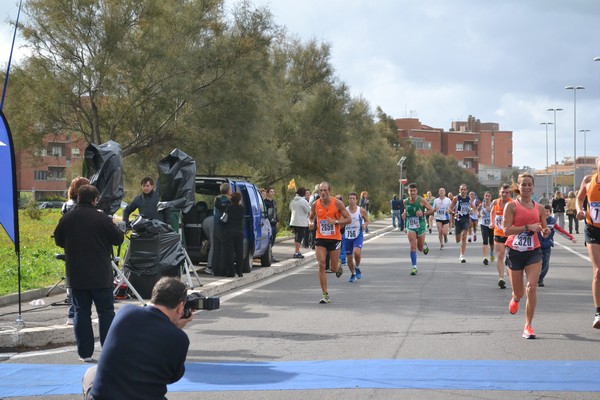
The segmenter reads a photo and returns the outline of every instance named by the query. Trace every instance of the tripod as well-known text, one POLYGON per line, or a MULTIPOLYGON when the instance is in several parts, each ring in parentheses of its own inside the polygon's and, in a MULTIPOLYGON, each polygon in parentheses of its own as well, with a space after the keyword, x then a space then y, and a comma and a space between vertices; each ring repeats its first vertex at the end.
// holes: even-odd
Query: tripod
POLYGON ((117 257, 110 261, 111 262, 113 270, 117 276, 116 284, 113 293, 114 296, 123 282, 125 283, 138 300, 145 305, 145 302, 135 288, 128 279, 123 271, 119 268, 117 264, 121 258, 117 257))
POLYGON ((203 285, 196 271, 193 267, 193 264, 189 256, 185 247, 184 233, 182 228, 183 222, 182 211, 178 209, 177 213, 178 221, 178 231, 180 238, 185 258, 183 265, 186 274, 188 285, 190 289, 194 289, 193 283, 191 278, 191 274, 193 274, 197 280, 200 287, 204 286, 203 285))

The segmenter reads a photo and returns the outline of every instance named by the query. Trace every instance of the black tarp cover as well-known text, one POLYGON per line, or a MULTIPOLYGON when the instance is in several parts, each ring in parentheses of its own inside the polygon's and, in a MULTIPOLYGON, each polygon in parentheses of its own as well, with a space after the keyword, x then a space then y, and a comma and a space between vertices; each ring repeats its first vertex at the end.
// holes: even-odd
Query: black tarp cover
POLYGON ((182 264, 185 259, 185 254, 179 234, 173 231, 169 225, 159 220, 150 220, 139 218, 132 223, 132 228, 134 232, 130 237, 130 243, 127 255, 124 264, 125 268, 132 271, 138 275, 151 275, 160 274, 177 266, 182 264))
POLYGON ((99 145, 91 144, 86 148, 84 157, 84 174, 99 191, 99 200, 96 207, 109 215, 113 215, 119 208, 124 195, 123 176, 123 160, 121 146, 116 142, 112 140, 99 145))
POLYGON ((169 155, 160 160, 158 165, 159 175, 159 190, 161 201, 168 203, 168 208, 172 208, 186 212, 195 204, 195 185, 196 165, 194 159, 179 149, 174 149, 169 155))

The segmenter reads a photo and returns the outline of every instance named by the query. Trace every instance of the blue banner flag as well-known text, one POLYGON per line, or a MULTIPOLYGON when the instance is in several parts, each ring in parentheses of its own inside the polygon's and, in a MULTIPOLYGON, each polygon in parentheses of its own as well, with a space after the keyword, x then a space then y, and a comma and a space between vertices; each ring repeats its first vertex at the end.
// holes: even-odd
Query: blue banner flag
POLYGON ((8 235, 15 245, 15 250, 19 253, 19 239, 18 224, 16 175, 14 149, 10 129, 3 112, 0 109, 0 115, 1 119, 0 124, 0 223, 8 235))

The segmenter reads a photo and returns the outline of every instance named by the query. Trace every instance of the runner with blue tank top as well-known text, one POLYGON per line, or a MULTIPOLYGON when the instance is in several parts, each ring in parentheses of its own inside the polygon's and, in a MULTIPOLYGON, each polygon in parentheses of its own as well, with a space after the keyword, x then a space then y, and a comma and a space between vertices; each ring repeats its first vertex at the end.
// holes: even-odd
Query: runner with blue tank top
POLYGON ((462 264, 466 262, 464 255, 466 250, 467 240, 467 234, 469 226, 469 220, 470 200, 468 196, 467 186, 466 184, 462 184, 459 189, 459 194, 453 198, 450 211, 454 213, 455 221, 455 226, 456 244, 460 243, 459 250, 460 253, 459 260, 462 264))
POLYGON ((363 232, 368 225, 369 221, 367 211, 363 208, 358 207, 358 194, 352 191, 348 196, 348 205, 346 208, 351 218, 351 222, 345 226, 345 234, 344 245, 347 264, 351 272, 350 283, 362 278, 362 273, 359 267, 361 260, 361 252, 363 244, 363 232))
POLYGON ((405 201, 405 210, 402 217, 405 221, 410 245, 410 255, 412 266, 411 275, 417 275, 417 259, 416 250, 422 251, 427 256, 429 249, 425 241, 426 235, 426 217, 434 213, 434 209, 429 204, 427 200, 417 194, 417 186, 414 182, 408 185, 409 196, 405 201))

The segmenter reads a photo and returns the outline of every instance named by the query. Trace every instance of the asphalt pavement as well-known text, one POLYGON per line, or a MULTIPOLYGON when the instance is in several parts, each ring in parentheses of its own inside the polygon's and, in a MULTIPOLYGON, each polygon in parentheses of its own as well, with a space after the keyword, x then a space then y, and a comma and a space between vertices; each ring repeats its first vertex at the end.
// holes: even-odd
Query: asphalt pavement
MULTIPOLYGON (((60 285, 25 292, 21 294, 21 318, 19 318, 18 295, 14 294, 0 297, 0 359, 9 357, 15 352, 74 344, 75 340, 72 326, 66 324, 68 307, 65 303, 66 295, 61 277, 56 278, 60 285)), ((293 237, 278 238, 273 250, 273 256, 277 261, 270 267, 260 267, 260 262, 256 259, 252 270, 241 277, 228 278, 215 276, 204 273, 204 265, 195 266, 199 280, 193 274, 189 278, 185 273, 181 278, 187 283, 191 282, 192 292, 198 292, 207 297, 217 297, 224 293, 262 280, 314 261, 315 257, 314 251, 307 249, 301 249, 305 256, 304 260, 291 258, 294 252, 293 237)), ((392 230, 391 218, 371 222, 366 237, 392 230)), ((133 296, 130 300, 120 300, 115 303, 116 311, 125 304, 144 304, 133 296)), ((97 335, 97 322, 94 311, 93 315, 96 335, 97 335)))

